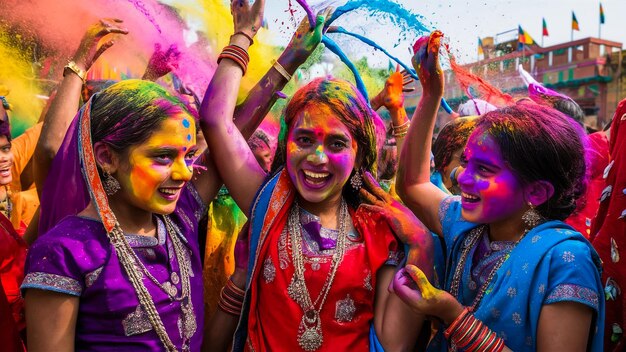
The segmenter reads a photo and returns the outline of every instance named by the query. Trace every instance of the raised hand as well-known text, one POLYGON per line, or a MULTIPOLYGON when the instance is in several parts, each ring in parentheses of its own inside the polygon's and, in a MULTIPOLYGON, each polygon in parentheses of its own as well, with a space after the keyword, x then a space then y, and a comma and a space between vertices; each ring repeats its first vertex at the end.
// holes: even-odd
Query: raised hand
POLYGON ((85 71, 88 71, 92 65, 99 57, 103 53, 115 43, 113 36, 108 36, 111 34, 128 34, 128 30, 122 26, 123 21, 119 19, 109 18, 100 19, 100 20, 88 28, 82 39, 73 59, 77 66, 85 71), (107 38, 102 44, 98 45, 105 36, 107 38))
POLYGON ((177 44, 172 44, 167 51, 162 51, 160 43, 155 43, 153 52, 150 58, 144 74, 142 78, 148 80, 154 81, 161 77, 178 68, 180 56, 181 54, 176 45, 177 44))
POLYGON ((392 230, 400 240, 410 246, 427 246, 427 242, 432 241, 430 232, 417 218, 412 211, 384 191, 369 172, 365 172, 364 177, 364 187, 361 188, 360 193, 365 202, 362 206, 374 211, 382 214, 388 221, 392 230))
POLYGON ((264 11, 265 0, 255 0, 252 6, 248 0, 231 0, 231 12, 233 16, 235 33, 242 33, 251 39, 255 36, 259 29, 262 27, 264 11))
POLYGON ((463 307, 452 295, 445 291, 433 287, 422 270, 415 266, 408 264, 406 267, 397 272, 391 286, 394 293, 415 311, 421 314, 438 317, 448 324, 453 321, 462 312, 463 307))
POLYGON ((325 25, 326 19, 330 18, 334 10, 332 7, 327 7, 317 14, 315 28, 311 28, 307 16, 303 19, 280 58, 279 62, 292 74, 298 67, 304 63, 321 42, 322 37, 326 30, 325 25))
POLYGON ((444 82, 443 72, 439 62, 439 51, 444 33, 437 30, 431 33, 430 36, 424 36, 418 39, 414 45, 414 55, 412 59, 412 63, 418 75, 421 84, 423 88, 424 94, 430 94, 439 96, 443 96, 444 82))
POLYGON ((402 108, 404 103, 404 92, 409 92, 414 90, 414 88, 409 86, 413 81, 410 75, 405 71, 399 72, 399 66, 397 66, 396 71, 389 76, 385 83, 385 87, 371 100, 371 105, 374 110, 378 110, 381 106, 385 106, 389 110, 402 108))

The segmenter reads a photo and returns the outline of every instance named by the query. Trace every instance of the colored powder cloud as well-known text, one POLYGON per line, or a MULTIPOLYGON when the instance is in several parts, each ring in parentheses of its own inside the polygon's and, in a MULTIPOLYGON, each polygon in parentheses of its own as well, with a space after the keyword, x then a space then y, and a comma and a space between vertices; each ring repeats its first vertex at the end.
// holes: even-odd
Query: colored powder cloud
POLYGON ((43 94, 39 81, 33 72, 34 71, 29 54, 32 54, 32 50, 28 48, 22 50, 16 45, 20 38, 13 34, 5 30, 0 29, 0 56, 2 60, 0 67, 0 95, 6 95, 7 101, 12 105, 12 109, 9 113, 13 137, 18 136, 28 127, 38 120, 41 111, 46 100, 34 98, 43 94))

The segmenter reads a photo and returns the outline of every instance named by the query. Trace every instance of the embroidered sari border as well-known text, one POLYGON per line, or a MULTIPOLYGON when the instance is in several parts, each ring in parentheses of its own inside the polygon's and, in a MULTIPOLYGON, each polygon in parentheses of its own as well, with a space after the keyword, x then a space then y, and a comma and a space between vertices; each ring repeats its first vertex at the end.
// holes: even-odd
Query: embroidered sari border
POLYGON ((79 281, 65 276, 41 272, 32 272, 27 274, 21 286, 21 290, 30 289, 37 289, 56 292, 76 296, 81 296, 83 290, 79 281))

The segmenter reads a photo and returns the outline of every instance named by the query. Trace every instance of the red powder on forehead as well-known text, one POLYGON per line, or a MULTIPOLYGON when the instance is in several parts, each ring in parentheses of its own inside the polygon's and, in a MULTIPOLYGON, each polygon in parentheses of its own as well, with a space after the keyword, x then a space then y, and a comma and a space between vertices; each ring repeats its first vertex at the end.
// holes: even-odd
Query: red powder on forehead
POLYGON ((470 87, 476 89, 480 94, 480 98, 487 101, 492 104, 501 107, 514 104, 514 100, 512 96, 503 92, 490 84, 480 77, 470 72, 461 66, 457 64, 455 59, 452 54, 449 54, 451 68, 455 75, 455 77, 464 92, 467 92, 470 87))

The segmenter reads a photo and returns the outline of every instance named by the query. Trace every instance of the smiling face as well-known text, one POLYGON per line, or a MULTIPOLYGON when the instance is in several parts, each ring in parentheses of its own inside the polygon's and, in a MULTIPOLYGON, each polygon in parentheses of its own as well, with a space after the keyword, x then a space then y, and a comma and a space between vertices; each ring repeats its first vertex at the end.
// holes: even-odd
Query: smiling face
POLYGON ((191 116, 180 113, 163 121, 158 129, 144 142, 134 146, 124 153, 127 157, 122 157, 118 168, 114 175, 121 185, 120 197, 126 202, 142 210, 162 214, 168 214, 173 212, 183 186, 192 178, 192 164, 196 151, 196 132, 191 116))
POLYGON ((13 164, 14 160, 14 156, 11 150, 11 144, 5 135, 0 135, 0 185, 7 185, 12 182, 11 168, 13 164))
POLYGON ((354 168, 357 155, 357 144, 347 128, 333 113, 326 105, 308 105, 294 118, 287 137, 287 158, 286 167, 292 181, 295 186, 302 201, 312 203, 320 203, 328 201, 336 201, 341 198, 342 189, 354 168))
POLYGON ((503 158, 499 147, 491 136, 485 132, 477 130, 470 136, 465 150, 462 164, 465 168, 458 177, 459 186, 462 192, 462 215, 465 220, 477 223, 488 223, 502 222, 511 219, 520 219, 526 208, 523 187, 519 179, 503 158))

